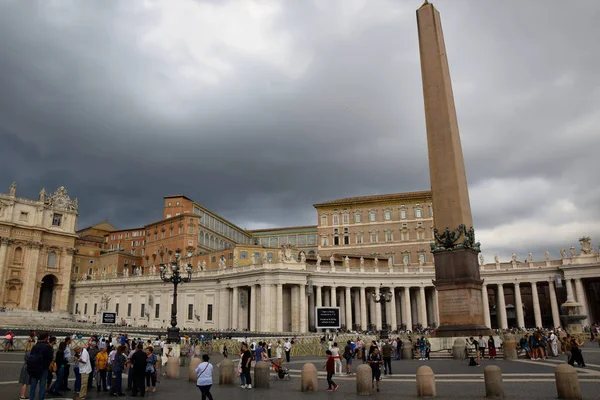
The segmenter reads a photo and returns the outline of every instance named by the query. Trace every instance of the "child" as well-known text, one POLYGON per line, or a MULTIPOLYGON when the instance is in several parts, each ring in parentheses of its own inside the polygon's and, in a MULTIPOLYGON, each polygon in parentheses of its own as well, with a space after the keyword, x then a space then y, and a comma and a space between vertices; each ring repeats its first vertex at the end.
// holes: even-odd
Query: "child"
POLYGON ((327 350, 326 352, 327 356, 327 360, 323 368, 327 370, 327 375, 328 389, 325 390, 327 391, 335 391, 338 389, 338 385, 333 382, 332 377, 334 375, 335 371, 335 360, 331 351, 327 350))

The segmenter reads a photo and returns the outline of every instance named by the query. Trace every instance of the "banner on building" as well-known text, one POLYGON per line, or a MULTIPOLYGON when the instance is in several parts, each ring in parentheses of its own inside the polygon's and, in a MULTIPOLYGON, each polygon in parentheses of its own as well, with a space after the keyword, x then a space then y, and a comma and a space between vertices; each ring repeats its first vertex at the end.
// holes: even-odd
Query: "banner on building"
POLYGON ((316 320, 315 327, 318 329, 339 329, 341 325, 340 322, 340 307, 315 307, 315 316, 316 320))
POLYGON ((117 314, 114 312, 103 312, 102 314, 101 323, 104 324, 115 324, 116 322, 117 314))

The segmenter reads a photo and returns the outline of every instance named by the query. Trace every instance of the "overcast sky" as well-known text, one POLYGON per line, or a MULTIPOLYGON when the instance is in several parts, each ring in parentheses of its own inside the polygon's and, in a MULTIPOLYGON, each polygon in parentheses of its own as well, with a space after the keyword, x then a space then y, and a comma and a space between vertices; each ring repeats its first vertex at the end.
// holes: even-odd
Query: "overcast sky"
MULTIPOLYGON (((313 203, 344 197, 430 189, 415 10, 421 5, 421 0, 257 1, 186 0, 142 1, 41 1, 1 0, 0 5, 0 191, 5 193, 13 180, 18 181, 18 195, 35 198, 42 187, 52 191, 63 184, 80 203, 80 228, 109 219, 117 228, 138 227, 161 218, 163 195, 182 193, 247 229, 318 223, 313 203)), ((530 250, 539 260, 547 248, 556 259, 561 247, 577 246, 579 236, 591 236, 596 249, 600 238, 600 188, 598 181, 600 138, 600 54, 598 50, 600 1, 492 0, 439 0, 434 3, 441 13, 455 96, 477 236, 489 263, 496 252, 506 261, 514 250, 522 261, 530 250)))

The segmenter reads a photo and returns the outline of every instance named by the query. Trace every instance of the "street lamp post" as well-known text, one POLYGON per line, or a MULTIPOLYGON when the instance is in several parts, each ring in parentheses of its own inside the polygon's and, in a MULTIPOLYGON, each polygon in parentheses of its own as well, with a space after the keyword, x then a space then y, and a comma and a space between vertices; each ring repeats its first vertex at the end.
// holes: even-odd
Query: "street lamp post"
POLYGON ((177 288, 180 283, 189 282, 192 280, 192 264, 184 264, 180 265, 181 249, 177 249, 175 252, 175 261, 168 264, 160 264, 160 278, 165 282, 170 282, 174 284, 173 300, 171 312, 171 327, 168 328, 167 333, 167 343, 173 343, 177 344, 180 343, 180 330, 177 326, 177 288), (183 267, 188 276, 182 276, 181 271, 183 267), (166 275, 169 270, 171 271, 170 275, 166 275))
POLYGON ((372 298, 375 303, 379 303, 381 307, 382 325, 382 329, 380 333, 380 339, 385 339, 389 338, 387 329, 386 312, 386 303, 391 302, 392 298, 392 293, 388 292, 383 293, 383 287, 381 284, 380 287, 379 294, 372 293, 372 298))

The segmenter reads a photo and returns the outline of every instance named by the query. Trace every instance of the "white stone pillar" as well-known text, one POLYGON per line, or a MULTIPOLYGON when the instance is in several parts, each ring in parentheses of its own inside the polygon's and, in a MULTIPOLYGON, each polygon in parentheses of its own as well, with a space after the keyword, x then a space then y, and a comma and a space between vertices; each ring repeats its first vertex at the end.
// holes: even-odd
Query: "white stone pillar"
POLYGON ((307 332, 307 312, 306 308, 307 304, 306 299, 306 288, 304 284, 299 285, 300 318, 300 327, 299 325, 300 332, 304 333, 307 332))
POLYGON ((484 323, 486 327, 491 328, 491 319, 489 306, 489 302, 487 286, 488 285, 484 284, 482 286, 482 304, 484 315, 484 323))
POLYGON ((360 289, 356 290, 354 290, 354 312, 355 318, 354 323, 357 327, 357 331, 360 328, 361 324, 361 315, 360 294, 360 289))
POLYGON ((345 315, 346 329, 349 331, 353 330, 352 329, 353 324, 352 317, 352 307, 351 292, 351 288, 346 286, 345 291, 345 315))
MULTIPOLYGON (((433 291, 433 303, 435 319, 435 327, 439 326, 440 320, 439 313, 438 296, 438 292, 436 288, 434 286, 433 291)), ((488 322, 489 320, 489 308, 488 306, 487 312, 488 318, 488 322)), ((488 326, 490 325, 485 325, 488 326)))
POLYGON ((577 302, 582 305, 582 313, 588 317, 580 322, 584 326, 589 326, 589 308, 587 304, 587 299, 585 293, 584 287, 581 279, 577 278, 575 281, 575 286, 577 298, 577 302))
POLYGON ((542 327, 541 311, 540 308, 538 291, 537 286, 537 282, 532 282, 531 284, 532 292, 533 306, 534 316, 536 328, 541 327, 542 327))
POLYGON ((232 329, 236 329, 238 328, 239 320, 239 288, 237 287, 233 287, 232 290, 232 322, 231 327, 232 329))
POLYGON ((283 313, 283 284, 277 284, 276 293, 276 328, 277 332, 283 332, 283 322, 284 318, 283 313))
POLYGON ((272 332, 271 321, 271 314, 270 310, 271 304, 271 285, 267 284, 261 284, 261 309, 260 313, 261 317, 260 319, 261 327, 262 332, 272 332))
POLYGON ((256 330, 256 315, 257 301, 258 285, 256 284, 251 286, 250 301, 250 328, 249 328, 251 332, 255 332, 256 330))
POLYGON ((573 293, 573 287, 572 289, 571 279, 565 279, 565 284, 567 293, 567 297, 570 298, 575 301, 575 297, 573 293))
POLYGON ((339 303, 338 307, 340 308, 339 312, 340 320, 340 324, 342 325, 346 325, 345 316, 346 311, 345 302, 345 297, 344 292, 341 291, 340 294, 339 303))
POLYGON ((404 295, 403 301, 404 305, 404 309, 403 314, 405 315, 404 322, 406 325, 406 329, 411 331, 413 330, 412 315, 411 305, 410 292, 410 287, 404 287, 403 295, 404 295))
POLYGON ((322 302, 322 287, 320 286, 315 286, 316 296, 316 307, 322 307, 323 303, 322 302))
POLYGON ((497 284, 497 312, 498 324, 501 329, 508 329, 507 318, 506 308, 505 301, 503 286, 502 284, 497 284))
POLYGON ((337 307, 337 289, 335 286, 331 286, 330 289, 330 307, 337 307))
MULTIPOLYGON (((26 275, 23 290, 21 294, 21 300, 20 307, 29 310, 37 310, 37 304, 35 304, 34 298, 36 297, 35 292, 38 287, 37 283, 39 283, 36 278, 38 267, 41 244, 33 243, 29 245, 28 244, 30 255, 27 259, 28 263, 23 265, 24 266, 26 275)), ((48 260, 44 260, 44 264, 46 264, 48 260)), ((58 283, 62 284, 65 282, 60 282, 58 283)))
POLYGON ((300 305, 299 286, 294 284, 291 288, 291 322, 292 326, 291 330, 294 332, 300 332, 300 320, 301 318, 300 313, 301 309, 300 305))
POLYGON ((390 287, 390 290, 392 294, 392 296, 391 300, 389 304, 390 310, 389 315, 390 313, 390 318, 389 323, 391 326, 391 331, 397 330, 397 319, 396 298, 396 292, 395 287, 390 287))
MULTIPOLYGON (((382 308, 381 303, 375 303, 374 301, 375 307, 375 321, 376 329, 378 330, 382 330, 382 308)), ((378 286, 376 289, 376 299, 379 300, 380 296, 380 290, 378 286)), ((385 303, 384 306, 385 308, 385 303)))
POLYGON ((0 240, 0 305, 4 305, 4 293, 5 285, 4 283, 6 279, 4 275, 8 269, 7 264, 8 264, 6 254, 7 256, 9 242, 13 242, 10 239, 1 237, 0 240))
POLYGON ((313 288, 313 292, 308 293, 308 326, 309 332, 313 330, 315 326, 315 299, 314 290, 313 288))
POLYGON ((514 284, 515 302, 515 306, 517 321, 518 328, 525 328, 523 309, 522 299, 521 294, 520 284, 521 283, 517 282, 514 284))
POLYGON ((428 326, 427 315, 426 299, 425 288, 424 286, 420 286, 420 301, 419 305, 420 315, 420 322, 423 328, 425 328, 428 326))
POLYGON ((361 330, 365 331, 366 329, 367 331, 367 318, 366 297, 366 288, 363 286, 361 286, 360 291, 360 318, 361 330))
POLYGON ((553 328, 561 327, 561 324, 557 299, 555 288, 554 280, 548 280, 549 288, 551 309, 553 320, 553 328))

